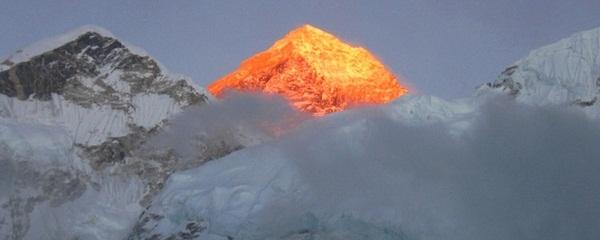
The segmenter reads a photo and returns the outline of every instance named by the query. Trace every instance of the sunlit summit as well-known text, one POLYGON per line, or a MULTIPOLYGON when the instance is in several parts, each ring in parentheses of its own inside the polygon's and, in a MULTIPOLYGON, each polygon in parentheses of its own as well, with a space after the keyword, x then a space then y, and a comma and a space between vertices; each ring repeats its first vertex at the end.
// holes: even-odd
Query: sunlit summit
POLYGON ((288 98, 297 109, 318 115, 341 111, 350 106, 360 104, 375 104, 386 103, 406 93, 407 90, 390 71, 367 50, 361 47, 355 47, 345 43, 331 34, 310 25, 304 25, 290 32, 268 49, 255 55, 241 63, 238 69, 211 84, 208 89, 213 94, 220 97, 225 89, 233 89, 241 91, 259 91, 280 94, 288 98))

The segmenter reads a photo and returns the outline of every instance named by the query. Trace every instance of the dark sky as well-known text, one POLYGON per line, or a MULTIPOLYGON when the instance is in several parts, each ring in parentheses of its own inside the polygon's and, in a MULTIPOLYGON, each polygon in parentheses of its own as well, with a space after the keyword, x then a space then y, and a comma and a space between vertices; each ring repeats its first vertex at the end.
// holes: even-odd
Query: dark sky
POLYGON ((122 39, 145 49, 173 72, 189 75, 202 86, 235 69, 243 59, 270 46, 273 42, 295 27, 308 23, 326 30, 349 42, 365 46, 381 59, 395 74, 402 75, 420 94, 429 94, 449 98, 469 96, 479 84, 493 80, 504 67, 524 56, 531 50, 556 41, 579 31, 600 27, 600 0, 479 0, 447 1, 434 0, 346 1, 155 1, 148 0, 128 1, 105 0, 101 1, 75 1, 71 0, 49 1, 0 0, 0 56, 7 55, 17 49, 44 38, 56 35, 86 24, 98 25, 111 31, 122 39))

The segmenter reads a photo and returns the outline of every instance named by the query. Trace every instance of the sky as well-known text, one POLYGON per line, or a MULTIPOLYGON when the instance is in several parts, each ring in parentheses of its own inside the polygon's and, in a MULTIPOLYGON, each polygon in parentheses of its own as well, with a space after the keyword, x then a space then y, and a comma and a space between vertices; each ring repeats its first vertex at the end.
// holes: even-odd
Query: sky
POLYGON ((503 69, 536 48, 555 42, 576 32, 600 27, 600 0, 473 0, 451 1, 432 0, 346 1, 167 1, 142 0, 120 1, 115 0, 93 1, 58 0, 54 1, 12 0, 0 0, 0 22, 2 29, 0 36, 0 56, 5 56, 18 49, 42 39, 61 34, 82 25, 91 24, 106 28, 123 40, 145 49, 171 71, 189 76, 200 85, 204 86, 236 69, 241 61, 266 48, 294 28, 304 24, 310 24, 323 29, 350 43, 364 46, 377 56, 392 71, 419 94, 436 95, 447 99, 470 96, 478 85, 494 80, 503 69))

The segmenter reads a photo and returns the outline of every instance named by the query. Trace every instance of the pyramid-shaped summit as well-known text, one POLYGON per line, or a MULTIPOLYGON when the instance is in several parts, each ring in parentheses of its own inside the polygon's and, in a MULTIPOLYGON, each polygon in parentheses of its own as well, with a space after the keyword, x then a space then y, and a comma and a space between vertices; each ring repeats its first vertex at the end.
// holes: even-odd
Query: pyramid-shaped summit
POLYGON ((261 91, 283 95, 297 108, 318 116, 333 112, 341 111, 350 106, 360 104, 378 104, 388 102, 406 93, 407 89, 401 85, 393 74, 367 50, 361 47, 355 47, 345 43, 331 34, 310 25, 305 25, 290 32, 268 49, 253 56, 243 62, 237 70, 214 82, 208 87, 209 91, 216 96, 221 96, 225 90, 230 89, 241 91, 261 91))

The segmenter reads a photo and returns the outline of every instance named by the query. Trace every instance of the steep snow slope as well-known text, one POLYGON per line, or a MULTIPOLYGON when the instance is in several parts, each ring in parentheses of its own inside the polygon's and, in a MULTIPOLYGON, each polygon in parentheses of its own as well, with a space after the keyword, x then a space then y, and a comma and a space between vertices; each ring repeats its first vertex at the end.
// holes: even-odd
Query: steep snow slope
POLYGON ((600 92, 600 28, 595 29, 575 34, 554 44, 549 45, 533 51, 526 57, 518 61, 504 71, 495 82, 488 84, 481 88, 479 92, 499 91, 514 95, 518 101, 534 105, 562 104, 567 105, 575 104, 583 107, 593 117, 600 117, 600 106, 597 102, 600 92))

